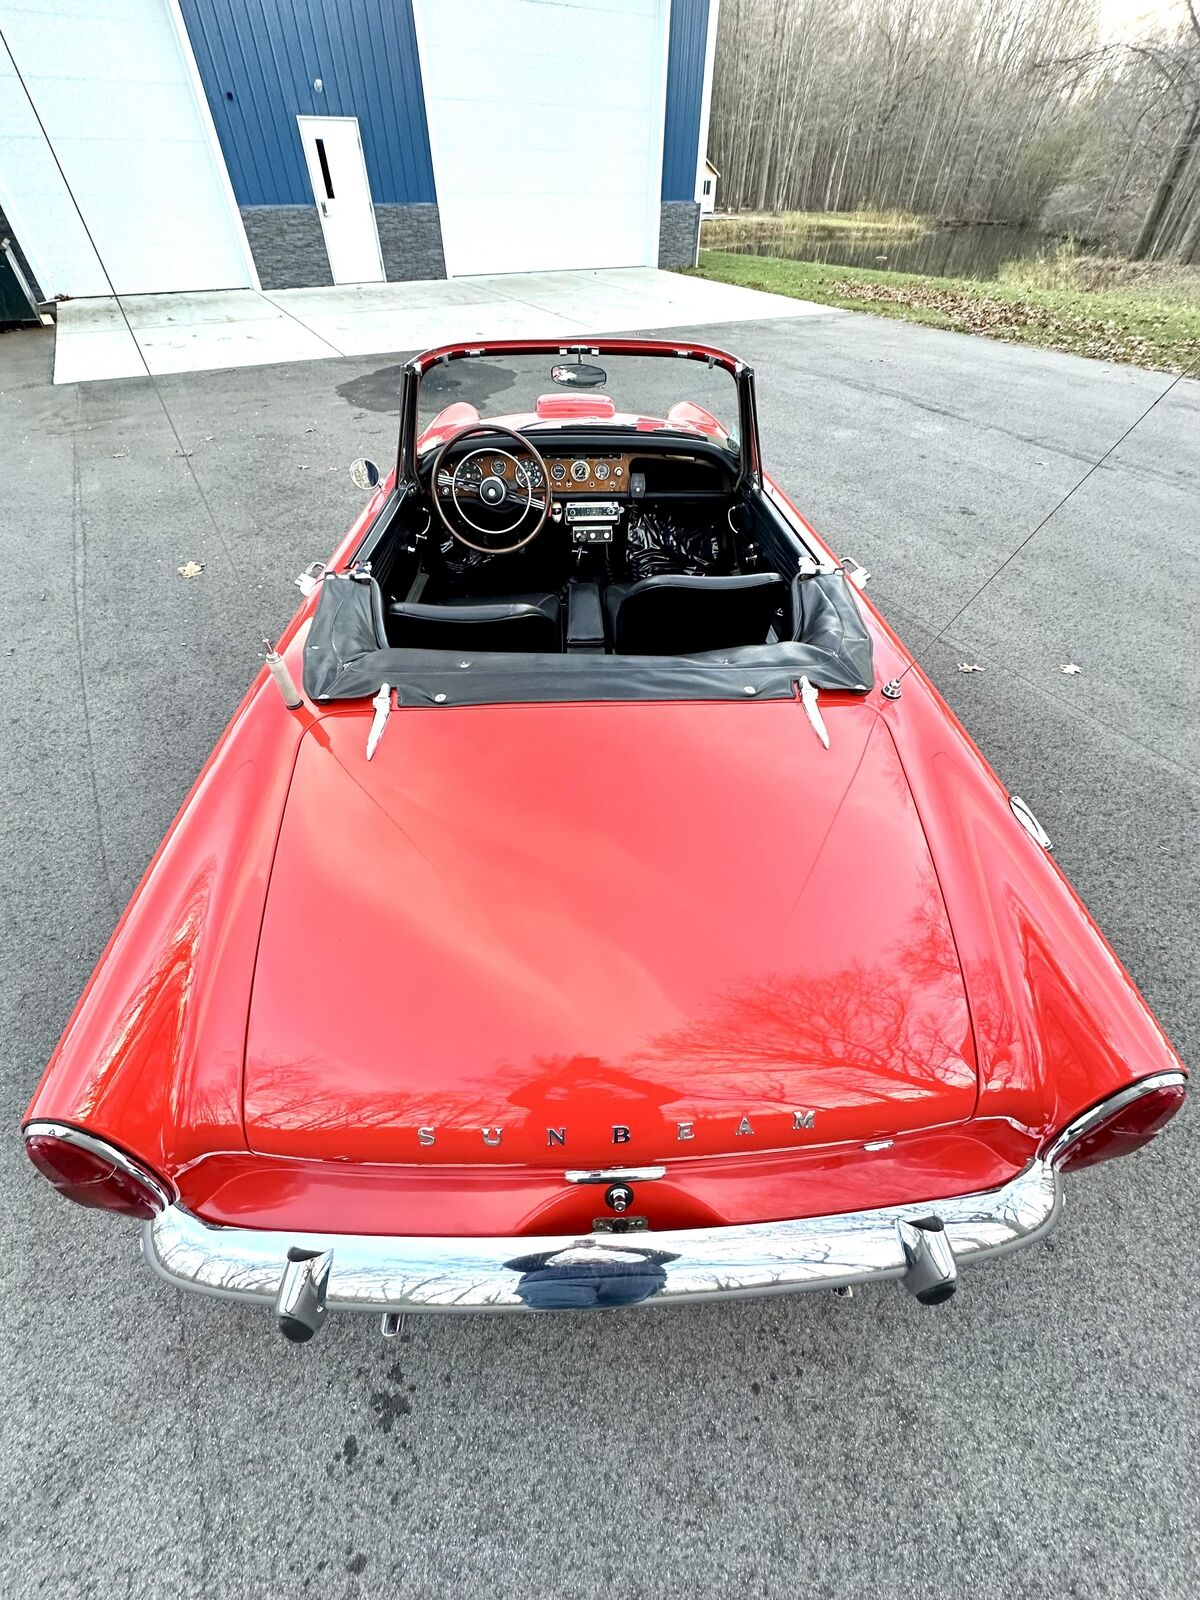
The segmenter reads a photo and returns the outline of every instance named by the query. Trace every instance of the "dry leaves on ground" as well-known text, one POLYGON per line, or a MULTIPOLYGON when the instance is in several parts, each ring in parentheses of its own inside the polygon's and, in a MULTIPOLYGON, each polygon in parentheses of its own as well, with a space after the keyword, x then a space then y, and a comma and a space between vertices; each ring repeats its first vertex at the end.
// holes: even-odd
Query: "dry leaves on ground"
POLYGON ((1062 316, 1052 309, 1029 301, 1005 300, 922 284, 890 284, 842 280, 830 285, 830 293, 848 300, 899 304, 942 314, 957 330, 1000 339, 1028 339, 1032 334, 1037 342, 1096 358, 1156 366, 1154 342, 1113 320, 1080 316, 1062 316))

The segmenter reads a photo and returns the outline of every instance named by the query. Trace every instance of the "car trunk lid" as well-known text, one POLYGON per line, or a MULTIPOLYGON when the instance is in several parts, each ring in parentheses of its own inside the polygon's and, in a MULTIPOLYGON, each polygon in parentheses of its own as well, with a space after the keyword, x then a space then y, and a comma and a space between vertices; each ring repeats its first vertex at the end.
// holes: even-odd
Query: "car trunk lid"
POLYGON ((824 749, 799 701, 512 706, 394 710, 371 763, 364 758, 369 715, 350 707, 322 717, 303 740, 277 845, 253 988, 245 1068, 245 1122, 254 1150, 361 1162, 521 1162, 573 1168, 878 1138, 969 1118, 977 1089, 967 1000, 934 868, 893 742, 873 707, 859 699, 822 697, 830 744, 824 749))

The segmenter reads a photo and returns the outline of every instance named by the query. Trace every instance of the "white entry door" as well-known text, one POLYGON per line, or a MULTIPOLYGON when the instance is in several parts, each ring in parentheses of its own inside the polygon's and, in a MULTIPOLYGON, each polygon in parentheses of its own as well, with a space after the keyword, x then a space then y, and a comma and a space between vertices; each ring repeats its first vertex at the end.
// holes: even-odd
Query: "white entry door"
POLYGON ((301 116, 297 119, 335 285, 382 281, 384 276, 371 197, 357 118, 346 117, 321 118, 301 116))

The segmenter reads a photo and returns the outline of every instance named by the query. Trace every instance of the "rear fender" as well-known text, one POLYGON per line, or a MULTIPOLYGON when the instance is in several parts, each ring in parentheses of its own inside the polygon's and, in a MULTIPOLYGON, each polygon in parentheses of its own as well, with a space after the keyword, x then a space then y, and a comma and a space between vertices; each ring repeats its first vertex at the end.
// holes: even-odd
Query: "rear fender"
POLYGON ((206 1151, 246 1149, 242 1117, 242 1079, 246 1022, 259 933, 274 848, 300 738, 313 719, 306 709, 290 713, 264 673, 259 677, 210 757, 119 922, 69 1021, 29 1106, 25 1119, 66 1123, 111 1141, 166 1176, 206 1151))
POLYGON ((919 667, 905 677, 901 700, 882 703, 882 714, 896 744, 927 838, 952 926, 972 1012, 980 1074, 979 1116, 1008 1118, 1042 1136, 1056 1131, 1080 1112, 1132 1082, 1155 1073, 1181 1070, 1181 1063, 1142 996, 1051 855, 1015 820, 1006 790, 919 667))

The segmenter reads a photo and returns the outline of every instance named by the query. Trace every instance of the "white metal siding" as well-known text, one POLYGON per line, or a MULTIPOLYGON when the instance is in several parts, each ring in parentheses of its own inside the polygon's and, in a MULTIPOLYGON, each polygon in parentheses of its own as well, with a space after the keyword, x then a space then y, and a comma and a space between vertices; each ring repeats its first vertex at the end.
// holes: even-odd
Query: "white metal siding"
MULTIPOLYGON (((228 181, 169 0, 0 0, 0 23, 116 288, 122 294, 252 286, 252 269, 228 181)), ((0 196, 46 295, 92 296, 110 292, 6 53, 0 48, 0 196)))
POLYGON ((657 264, 666 63, 666 0, 414 0, 446 267, 450 276, 657 264))

